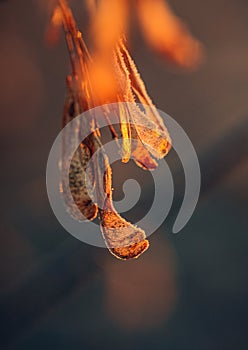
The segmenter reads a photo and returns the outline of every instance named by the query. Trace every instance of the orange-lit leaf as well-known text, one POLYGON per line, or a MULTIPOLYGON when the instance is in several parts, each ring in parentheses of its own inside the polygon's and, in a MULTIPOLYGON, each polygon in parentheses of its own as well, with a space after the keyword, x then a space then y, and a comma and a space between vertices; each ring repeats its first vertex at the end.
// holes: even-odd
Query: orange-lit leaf
POLYGON ((201 62, 202 56, 202 45, 194 38, 192 36, 186 27, 179 18, 174 15, 167 2, 163 0, 137 0, 137 12, 142 31, 149 45, 160 55, 185 68, 195 68, 201 62))
POLYGON ((45 40, 47 44, 52 46, 55 44, 56 44, 60 37, 62 25, 62 14, 61 10, 59 6, 56 6, 54 10, 49 24, 45 35, 45 40))
MULTIPOLYGON (((82 221, 82 217, 78 215, 74 205, 75 204, 86 220, 93 220, 97 215, 98 209, 97 204, 93 202, 93 191, 88 189, 93 189, 93 174, 91 177, 91 183, 86 183, 86 169, 91 156, 89 147, 84 143, 81 142, 80 137, 80 129, 79 129, 69 133, 64 133, 62 148, 62 181, 61 188, 66 206, 69 213, 76 219, 82 221), (80 144, 73 156, 69 168, 69 174, 66 173, 67 165, 67 149, 70 149, 70 144, 76 140, 76 144, 80 144), (67 189, 66 184, 68 180, 69 175, 69 188, 67 189), (70 197, 68 191, 72 192, 70 197), (72 137, 76 139, 72 140, 72 137)), ((77 94, 74 90, 73 81, 73 77, 67 77, 67 95, 64 108, 63 123, 63 127, 74 118, 81 113, 79 104, 77 98, 77 94)))
MULTIPOLYGON (((155 157, 159 159, 164 157, 170 149, 171 145, 171 141, 167 130, 162 119, 153 104, 146 90, 145 86, 133 61, 127 49, 123 40, 120 40, 116 49, 117 61, 119 65, 120 87, 122 92, 121 101, 132 102, 126 106, 126 115, 132 127, 132 137, 142 142, 144 147, 155 157), (142 104, 144 109, 142 112, 137 102, 142 104)), ((147 164, 149 169, 153 169, 157 163, 142 149, 140 142, 134 150, 133 155, 136 160, 138 165, 147 164)))

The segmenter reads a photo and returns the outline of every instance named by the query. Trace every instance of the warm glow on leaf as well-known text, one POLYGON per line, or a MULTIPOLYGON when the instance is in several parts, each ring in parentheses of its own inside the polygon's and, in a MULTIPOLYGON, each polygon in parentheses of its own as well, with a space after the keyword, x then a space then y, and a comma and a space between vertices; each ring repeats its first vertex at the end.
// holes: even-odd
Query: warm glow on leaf
POLYGON ((136 146, 133 151, 132 154, 137 164, 151 170, 155 168, 157 163, 150 157, 149 152, 156 158, 161 159, 169 152, 171 145, 171 141, 167 130, 163 122, 151 100, 148 94, 134 62, 131 57, 125 45, 124 40, 119 40, 116 52, 117 62, 116 66, 119 77, 120 99, 121 102, 133 102, 132 106, 127 105, 125 114, 129 124, 131 124, 131 137, 138 140, 138 147, 136 146), (136 102, 146 105, 145 111, 141 111, 136 102), (142 145, 147 149, 142 151, 142 145), (147 127, 143 127, 145 123, 147 127))
POLYGON ((137 0, 137 12, 142 31, 149 45, 159 54, 167 58, 177 64, 185 68, 195 68, 200 62, 202 58, 202 46, 197 40, 193 38, 186 27, 179 18, 175 16, 167 3, 163 0, 137 0))
POLYGON ((54 45, 59 39, 61 31, 62 26, 62 22, 63 18, 62 19, 62 14, 61 10, 59 6, 56 6, 51 19, 50 24, 47 29, 46 36, 46 42, 50 45, 54 45))
POLYGON ((127 0, 100 0, 98 3, 97 10, 92 18, 91 35, 92 35, 93 47, 94 52, 95 52, 101 56, 108 56, 111 51, 115 46, 120 37, 126 32, 127 28, 128 13, 127 0))
POLYGON ((131 132, 129 120, 128 120, 126 111, 125 110, 123 107, 123 105, 120 105, 119 116, 120 114, 120 123, 122 139, 122 160, 125 164, 126 163, 130 160, 131 152, 131 132))
POLYGON ((91 83, 95 93, 99 98, 97 103, 98 105, 106 103, 116 102, 116 95, 117 85, 112 66, 109 63, 111 59, 99 59, 99 57, 95 57, 94 61, 89 65, 89 74, 91 78, 91 83))
POLYGON ((92 58, 94 63, 90 68, 91 79, 94 89, 98 93, 101 103, 112 102, 116 102, 116 80, 115 73, 113 69, 113 51, 120 37, 126 32, 127 24, 127 0, 99 0, 97 7, 90 3, 89 6, 91 9, 91 40, 93 44, 92 51, 93 51, 92 58))

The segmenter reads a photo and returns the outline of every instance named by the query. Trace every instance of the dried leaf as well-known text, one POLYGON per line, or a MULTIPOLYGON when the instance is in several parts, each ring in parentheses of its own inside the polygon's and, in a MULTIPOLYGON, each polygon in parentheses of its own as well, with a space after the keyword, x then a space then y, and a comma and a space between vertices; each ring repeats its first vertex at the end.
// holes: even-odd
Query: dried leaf
POLYGON ((103 148, 101 148, 96 161, 96 165, 95 169, 98 173, 98 180, 96 186, 98 194, 99 211, 100 227, 107 246, 112 254, 118 258, 126 260, 140 256, 149 247, 149 243, 143 230, 139 228, 127 221, 118 214, 113 205, 112 198, 112 172, 106 155, 103 148), (103 168, 106 170, 104 176, 102 173, 103 168), (102 176, 103 178, 103 185, 101 182, 102 176))
MULTIPOLYGON (((96 218, 98 211, 98 205, 92 200, 93 196, 93 188, 94 186, 93 173, 90 177, 90 183, 86 183, 86 171, 91 155, 89 147, 81 141, 79 128, 76 130, 69 130, 69 132, 64 134, 62 148, 62 190, 67 210, 74 218, 80 221, 83 221, 81 216, 75 209, 75 204, 86 220, 92 220, 96 218), (68 173, 66 172, 68 159, 68 152, 71 143, 80 144, 72 158, 69 167, 69 189, 66 185, 68 182, 68 173), (69 194, 68 191, 71 191, 72 198, 69 194)), ((63 123, 63 127, 79 114, 80 114, 80 108, 75 94, 73 90, 72 81, 72 77, 67 77, 67 95, 64 110, 63 123)), ((82 128, 82 125, 78 126, 82 128)))
POLYGON ((144 84, 123 40, 119 40, 116 50, 116 65, 115 65, 118 76, 120 76, 119 83, 119 88, 121 92, 119 94, 119 100, 122 102, 133 102, 126 105, 126 122, 133 126, 131 128, 131 138, 137 139, 136 147, 133 150, 132 155, 136 161, 137 164, 142 166, 146 164, 145 168, 152 170, 157 164, 149 155, 149 153, 157 159, 163 158, 169 151, 171 147, 171 141, 167 130, 160 116, 152 102, 147 92, 144 84), (137 102, 141 103, 144 108, 143 112, 136 103, 137 102), (141 142, 146 149, 142 151, 142 147, 141 142))

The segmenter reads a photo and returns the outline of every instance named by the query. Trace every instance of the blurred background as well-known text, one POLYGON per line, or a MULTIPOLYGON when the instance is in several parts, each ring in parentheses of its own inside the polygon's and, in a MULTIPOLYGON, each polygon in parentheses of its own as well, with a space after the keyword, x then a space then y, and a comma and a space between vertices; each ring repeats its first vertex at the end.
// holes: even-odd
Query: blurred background
MULTIPOLYGON (((167 220, 151 237, 149 250, 136 261, 118 261, 107 250, 86 245, 72 237, 60 226, 51 209, 47 197, 45 180, 46 164, 51 145, 60 130, 65 91, 65 77, 69 70, 69 61, 63 37, 55 48, 45 46, 44 38, 51 2, 46 0, 0 0, 0 114, 1 172, 0 317, 1 327, 0 348, 18 350, 37 349, 125 349, 129 348, 163 350, 199 349, 204 350, 236 349, 243 350, 248 349, 248 280, 247 276, 248 258, 247 202, 248 100, 248 2, 243 0, 171 0, 170 4, 176 13, 186 22, 193 33, 205 45, 206 57, 204 64, 195 72, 186 72, 160 61, 146 46, 134 22, 131 33, 131 51, 156 106, 174 117, 190 137, 199 157, 202 171, 202 191, 196 211, 187 226, 176 236, 170 232, 183 197, 184 181, 183 173, 174 151, 166 158, 174 177, 176 190, 174 203, 167 220)), ((126 216, 131 220, 144 215, 152 198, 153 188, 150 176, 132 164, 124 165, 114 164, 114 185, 117 199, 123 198, 122 183, 130 176, 138 179, 142 176, 142 200, 126 216)), ((83 0, 73 0, 73 8, 80 27, 86 29, 83 0)))

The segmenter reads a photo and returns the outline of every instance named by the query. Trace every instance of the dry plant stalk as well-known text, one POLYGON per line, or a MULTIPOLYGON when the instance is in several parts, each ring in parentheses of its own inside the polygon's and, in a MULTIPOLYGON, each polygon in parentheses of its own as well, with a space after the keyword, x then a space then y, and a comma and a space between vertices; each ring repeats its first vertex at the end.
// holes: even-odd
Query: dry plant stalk
MULTIPOLYGON (((113 102, 132 102, 128 104, 119 104, 118 112, 122 142, 121 153, 123 163, 128 162, 132 156, 136 164, 144 169, 153 170, 158 166, 156 159, 161 159, 168 153, 171 147, 171 141, 167 130, 147 92, 145 86, 131 57, 126 45, 125 33, 127 25, 127 17, 128 0, 100 0, 98 6, 95 0, 87 0, 92 15, 94 39, 94 51, 92 57, 90 54, 80 32, 77 27, 75 20, 66 0, 59 0, 52 17, 49 35, 52 40, 57 39, 62 24, 64 29, 71 64, 72 72, 67 78, 67 95, 64 109, 63 126, 82 113, 95 107, 113 102), (111 32, 110 18, 113 8, 116 9, 114 22, 116 31, 111 32), (145 107, 141 110, 137 103, 141 103, 145 107), (99 36, 94 30, 100 31, 99 36), (136 139, 135 145, 131 142, 136 139)), ((72 199, 87 220, 94 220, 98 214, 102 233, 107 246, 112 254, 121 259, 137 258, 150 246, 144 231, 128 222, 117 213, 113 205, 112 196, 112 173, 108 158, 101 142, 101 136, 94 114, 90 113, 91 119, 81 119, 80 124, 73 132, 73 136, 80 145, 74 154, 70 166, 69 175, 69 186, 72 197, 67 195, 64 185, 68 178, 62 161, 62 188, 67 208, 71 215, 77 219, 77 213, 73 210, 72 199), (90 170, 90 179, 86 180, 86 170, 89 160, 96 151, 97 153, 93 166, 90 170), (90 122, 91 134, 83 142, 80 138, 80 130, 87 129, 90 122), (101 169, 105 169, 103 180, 101 169)), ((139 0, 137 4, 141 25, 148 30, 150 23, 146 14, 151 4, 156 3, 155 12, 161 7, 161 1, 139 0)), ((66 154, 66 150, 72 140, 64 138, 63 143, 63 154, 66 154)), ((118 138, 118 133, 112 125, 108 123, 113 137, 118 138)), ((158 43, 160 39, 154 31, 153 44, 158 43)), ((180 64, 184 62, 178 59, 179 55, 175 54, 176 60, 180 64)), ((108 118, 108 107, 105 106, 105 117, 108 118)))

